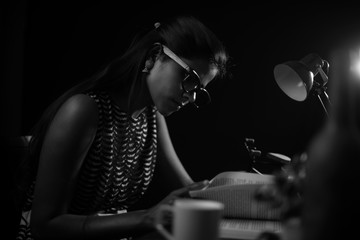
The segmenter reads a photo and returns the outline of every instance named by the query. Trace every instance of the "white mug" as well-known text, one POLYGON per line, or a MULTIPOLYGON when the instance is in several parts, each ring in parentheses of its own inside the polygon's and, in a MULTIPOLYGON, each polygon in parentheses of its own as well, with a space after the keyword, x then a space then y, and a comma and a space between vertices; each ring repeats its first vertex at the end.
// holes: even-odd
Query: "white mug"
POLYGON ((220 220, 221 220, 224 208, 224 204, 220 202, 210 200, 190 199, 184 199, 176 199, 173 206, 165 205, 161 206, 155 220, 155 225, 158 231, 168 240, 218 240, 219 236, 220 220), (163 226, 163 217, 165 212, 171 212, 173 217, 172 228, 172 234, 163 226))

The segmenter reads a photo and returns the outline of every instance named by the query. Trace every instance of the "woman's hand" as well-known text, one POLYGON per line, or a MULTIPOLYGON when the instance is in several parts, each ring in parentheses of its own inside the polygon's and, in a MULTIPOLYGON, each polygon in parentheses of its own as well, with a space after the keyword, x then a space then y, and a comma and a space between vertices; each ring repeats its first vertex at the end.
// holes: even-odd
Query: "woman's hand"
POLYGON ((204 181, 196 182, 195 182, 189 185, 179 189, 177 189, 173 191, 166 197, 162 200, 160 201, 158 205, 165 204, 169 204, 169 205, 173 204, 174 200, 178 199, 176 198, 181 198, 190 197, 189 192, 189 191, 202 189, 202 188, 206 187, 209 183, 209 181, 207 180, 202 180, 204 181))

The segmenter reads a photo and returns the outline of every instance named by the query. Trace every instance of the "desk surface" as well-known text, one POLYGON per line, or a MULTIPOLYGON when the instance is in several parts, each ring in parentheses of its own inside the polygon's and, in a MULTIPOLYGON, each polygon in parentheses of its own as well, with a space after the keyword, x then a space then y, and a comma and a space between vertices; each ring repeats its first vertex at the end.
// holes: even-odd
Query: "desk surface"
MULTIPOLYGON (((157 232, 153 232, 148 234, 147 234, 140 237, 134 238, 132 239, 135 240, 167 240, 167 239, 157 232)), ((235 239, 219 238, 219 240, 233 240, 235 239)), ((242 239, 237 239, 240 240, 242 239)))

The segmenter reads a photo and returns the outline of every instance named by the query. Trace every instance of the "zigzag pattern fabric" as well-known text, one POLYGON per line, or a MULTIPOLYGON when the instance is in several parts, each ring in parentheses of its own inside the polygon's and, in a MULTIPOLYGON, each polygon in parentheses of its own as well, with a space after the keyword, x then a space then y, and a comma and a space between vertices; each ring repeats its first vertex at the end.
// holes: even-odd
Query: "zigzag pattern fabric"
MULTIPOLYGON (((121 110, 112 100, 107 93, 103 92, 97 93, 91 92, 87 94, 98 104, 99 116, 98 129, 94 140, 80 172, 77 187, 69 212, 73 214, 108 214, 124 212, 132 205, 136 203, 146 192, 152 179, 156 163, 157 149, 156 107, 149 107, 139 115, 136 119, 132 118, 129 114, 121 110)), ((32 239, 29 227, 33 192, 31 187, 26 206, 24 207, 23 216, 21 221, 17 240, 25 239, 30 240, 32 239)))
POLYGON ((139 199, 146 191, 152 178, 156 160, 156 145, 157 141, 155 108, 147 108, 138 118, 134 119, 129 115, 118 108, 108 95, 103 93, 99 94, 90 93, 89 95, 95 100, 99 108, 99 121, 97 134, 90 151, 81 171, 77 192, 70 211, 75 214, 89 214, 93 210, 102 211, 105 213, 113 213, 121 210, 125 210, 139 199))

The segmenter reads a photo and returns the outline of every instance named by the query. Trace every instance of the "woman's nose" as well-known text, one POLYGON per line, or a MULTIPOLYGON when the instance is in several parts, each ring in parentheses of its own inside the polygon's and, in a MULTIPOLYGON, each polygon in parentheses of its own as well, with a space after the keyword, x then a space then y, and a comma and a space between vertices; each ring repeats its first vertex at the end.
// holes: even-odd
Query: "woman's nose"
POLYGON ((196 98, 196 92, 194 91, 190 92, 184 92, 183 95, 183 105, 184 105, 190 102, 191 103, 195 102, 196 98))

